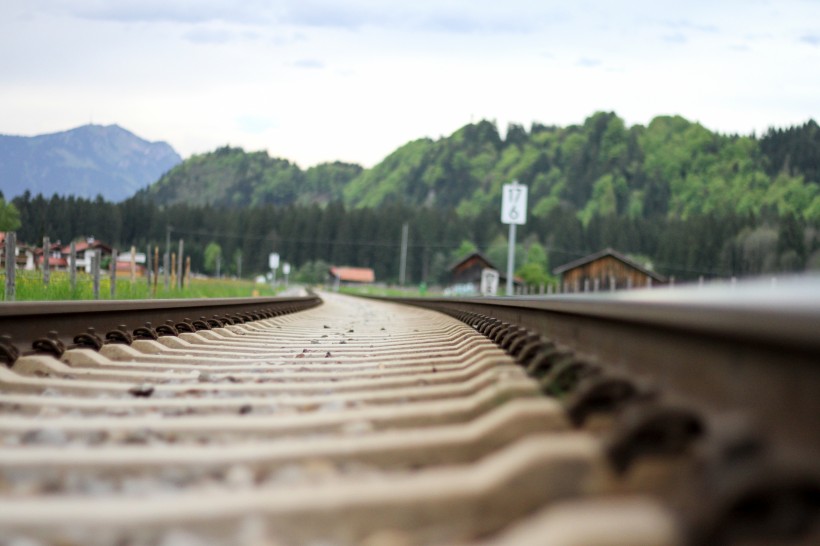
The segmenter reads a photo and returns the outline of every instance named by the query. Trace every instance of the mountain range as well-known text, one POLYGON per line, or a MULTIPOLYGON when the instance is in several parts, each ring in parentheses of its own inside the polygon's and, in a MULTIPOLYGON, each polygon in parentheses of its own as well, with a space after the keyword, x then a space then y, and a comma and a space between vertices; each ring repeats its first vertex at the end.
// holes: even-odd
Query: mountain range
POLYGON ((90 198, 100 195, 107 201, 120 201, 131 196, 140 189, 155 182, 167 171, 183 160, 167 142, 148 142, 118 125, 96 125, 90 124, 66 131, 29 137, 6 135, 0 135, 0 188, 7 199, 28 192, 50 196, 54 194, 90 198))

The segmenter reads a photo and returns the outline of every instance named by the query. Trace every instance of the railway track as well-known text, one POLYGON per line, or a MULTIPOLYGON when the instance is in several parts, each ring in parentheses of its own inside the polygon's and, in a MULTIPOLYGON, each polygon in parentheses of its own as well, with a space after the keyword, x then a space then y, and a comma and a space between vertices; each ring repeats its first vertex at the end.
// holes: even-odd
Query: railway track
POLYGON ((8 366, 0 368, 0 544, 247 545, 571 544, 575 545, 820 544, 818 448, 820 444, 820 306, 804 296, 776 308, 747 294, 742 305, 720 300, 720 293, 684 293, 687 303, 673 302, 668 291, 662 301, 576 298, 497 300, 363 300, 332 294, 286 299, 163 303, 0 306, 0 356, 8 366))

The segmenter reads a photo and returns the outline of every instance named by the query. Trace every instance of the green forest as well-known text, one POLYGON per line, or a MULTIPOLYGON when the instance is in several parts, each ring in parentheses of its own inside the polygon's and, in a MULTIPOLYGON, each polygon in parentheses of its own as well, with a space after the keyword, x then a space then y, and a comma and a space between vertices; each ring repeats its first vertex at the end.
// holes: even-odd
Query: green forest
POLYGON ((325 163, 304 170, 287 160, 229 147, 189 158, 149 187, 122 203, 25 194, 12 201, 20 216, 19 240, 35 244, 45 235, 64 241, 90 235, 120 247, 158 245, 163 250, 167 224, 171 226, 173 239, 183 238, 195 270, 208 273, 213 261, 204 259, 206 246, 224 255, 222 272, 233 273, 241 254, 244 275, 265 271, 268 252, 279 252, 307 281, 323 274, 328 264, 374 267, 379 281, 395 281, 398 277, 401 225, 406 222, 410 228, 409 278, 411 282, 445 283, 448 266, 471 250, 481 250, 500 268, 506 267, 506 226, 499 222, 501 186, 515 179, 530 188, 528 224, 519 227, 518 271, 529 283, 547 282, 551 268, 610 246, 679 280, 820 270, 820 129, 814 121, 790 128, 771 129, 762 135, 722 135, 678 116, 657 117, 646 126, 629 126, 614 113, 598 112, 577 126, 509 125, 503 137, 493 121, 468 124, 448 137, 410 141, 369 170, 350 163, 325 163))

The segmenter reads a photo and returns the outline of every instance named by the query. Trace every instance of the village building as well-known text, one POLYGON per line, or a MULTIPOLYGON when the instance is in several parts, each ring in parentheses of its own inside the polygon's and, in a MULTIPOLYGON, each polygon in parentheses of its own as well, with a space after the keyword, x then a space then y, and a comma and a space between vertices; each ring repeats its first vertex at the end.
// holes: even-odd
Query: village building
POLYGON ((335 286, 344 285, 355 285, 370 284, 375 282, 375 273, 373 269, 369 268, 342 266, 334 266, 329 269, 330 282, 335 286))
MULTIPOLYGON (((449 268, 450 274, 450 285, 447 293, 454 295, 472 295, 479 294, 481 289, 481 283, 485 270, 490 270, 498 272, 498 286, 506 286, 506 274, 502 272, 487 258, 479 252, 474 252, 457 262, 449 268)), ((513 285, 517 288, 523 286, 523 281, 519 278, 513 277, 513 285)))
POLYGON ((135 251, 132 258, 132 253, 129 251, 117 254, 116 261, 116 271, 118 277, 127 277, 131 276, 133 266, 133 273, 135 277, 145 277, 146 273, 146 267, 147 259, 145 253, 135 251))
MULTIPOLYGON (((82 270, 88 273, 92 273, 92 256, 96 251, 102 260, 112 255, 112 247, 91 237, 83 241, 75 243, 76 263, 77 271, 82 270)), ((70 251, 70 245, 65 245, 61 251, 62 255, 68 258, 70 251)))
POLYGON ((553 272, 560 277, 561 292, 586 292, 647 287, 663 284, 667 282, 665 277, 610 248, 601 251, 555 268, 553 272))
MULTIPOLYGON (((16 245, 14 256, 15 269, 26 270, 34 270, 37 268, 36 253, 37 249, 21 243, 18 241, 16 245)), ((6 236, 6 232, 0 232, 0 267, 5 268, 6 260, 5 254, 6 236)))
POLYGON ((64 271, 68 269, 68 262, 67 255, 63 255, 61 245, 58 241, 50 244, 48 249, 39 248, 35 249, 36 263, 36 267, 39 271, 43 269, 46 258, 48 259, 49 270, 54 271, 64 271))
MULTIPOLYGON (((15 250, 15 268, 21 270, 42 270, 47 258, 50 271, 65 271, 69 270, 70 245, 63 245, 59 242, 51 243, 48 249, 38 248, 23 244, 18 241, 15 250)), ((76 269, 88 273, 92 272, 91 254, 99 252, 101 262, 112 255, 112 247, 92 237, 80 242, 75 243, 76 263, 76 269)), ((6 232, 0 232, 0 266, 5 267, 5 254, 6 232)))

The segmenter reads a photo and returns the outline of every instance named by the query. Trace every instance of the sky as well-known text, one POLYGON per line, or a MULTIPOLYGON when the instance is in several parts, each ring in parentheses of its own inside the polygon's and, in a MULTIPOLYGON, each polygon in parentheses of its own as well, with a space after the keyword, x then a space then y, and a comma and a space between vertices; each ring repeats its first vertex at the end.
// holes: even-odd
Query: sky
POLYGON ((421 137, 440 138, 471 122, 494 119, 503 135, 508 123, 560 125, 579 124, 596 111, 614 111, 630 124, 646 124, 657 115, 678 114, 719 132, 745 134, 820 119, 820 0, 557 1, 515 0, 269 0, 0 0, 0 134, 31 135, 58 132, 89 123, 119 125, 150 141, 167 141, 184 157, 229 145, 288 159, 304 167, 338 159, 371 167, 402 144, 421 137))

